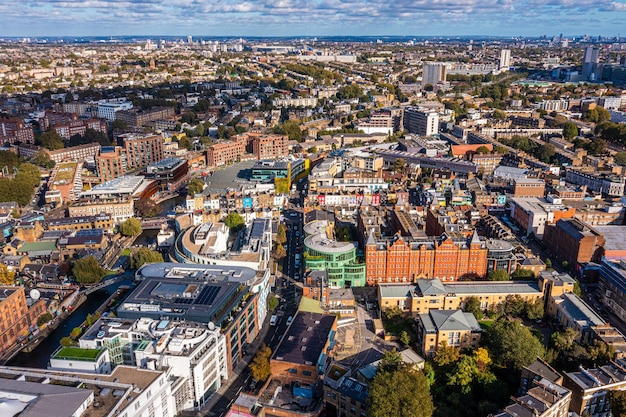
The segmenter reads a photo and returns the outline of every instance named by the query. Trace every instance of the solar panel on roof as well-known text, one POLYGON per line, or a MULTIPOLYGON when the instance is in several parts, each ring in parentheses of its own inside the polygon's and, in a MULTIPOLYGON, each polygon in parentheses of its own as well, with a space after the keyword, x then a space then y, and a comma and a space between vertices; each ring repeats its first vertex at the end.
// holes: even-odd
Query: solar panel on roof
POLYGON ((205 286, 200 293, 198 297, 197 296, 193 304, 206 305, 212 305, 216 297, 220 290, 220 287, 214 286, 205 286))

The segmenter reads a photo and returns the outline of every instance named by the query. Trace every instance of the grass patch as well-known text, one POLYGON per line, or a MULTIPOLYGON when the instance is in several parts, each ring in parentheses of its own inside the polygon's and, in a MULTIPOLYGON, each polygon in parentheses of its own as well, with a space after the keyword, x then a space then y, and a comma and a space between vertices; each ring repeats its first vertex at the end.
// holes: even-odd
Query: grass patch
POLYGON ((86 349, 74 347, 63 347, 53 358, 60 359, 75 359, 90 360, 94 360, 101 354, 102 350, 92 349, 86 349))
POLYGON ((482 321, 479 321, 479 324, 483 330, 491 328, 494 325, 495 321, 496 320, 486 320, 482 321))
POLYGON ((125 248, 122 252, 120 256, 121 257, 126 256, 130 256, 131 254, 131 250, 129 248, 125 248))

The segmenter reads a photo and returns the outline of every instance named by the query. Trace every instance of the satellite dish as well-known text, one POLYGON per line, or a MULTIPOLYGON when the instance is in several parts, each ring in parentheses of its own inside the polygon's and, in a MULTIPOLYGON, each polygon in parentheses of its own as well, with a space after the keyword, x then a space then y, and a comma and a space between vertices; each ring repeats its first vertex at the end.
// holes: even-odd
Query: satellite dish
POLYGON ((41 296, 40 291, 36 289, 32 289, 29 293, 30 297, 34 300, 38 300, 41 296))
POLYGON ((208 325, 209 330, 213 331, 214 329, 215 331, 215 324, 213 322, 209 322, 208 325))

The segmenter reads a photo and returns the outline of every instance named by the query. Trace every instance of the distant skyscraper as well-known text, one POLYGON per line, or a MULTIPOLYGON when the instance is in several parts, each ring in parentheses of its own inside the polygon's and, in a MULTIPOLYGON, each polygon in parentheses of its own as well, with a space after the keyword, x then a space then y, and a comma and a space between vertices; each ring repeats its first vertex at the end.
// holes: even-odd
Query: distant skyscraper
POLYGON ((447 64, 438 62, 425 62, 423 65, 422 83, 422 87, 423 87, 429 84, 433 86, 440 82, 445 82, 446 80, 447 64))
POLYGON ((592 46, 588 46, 585 51, 585 53, 582 68, 582 75, 587 78, 590 77, 597 67, 597 65, 599 62, 599 48, 592 46))
POLYGON ((507 69, 510 67, 511 55, 511 51, 508 49, 502 49, 501 52, 500 56, 499 69, 507 69))
POLYGON ((192 36, 187 36, 187 42, 188 44, 192 44, 193 43, 193 39, 192 36))

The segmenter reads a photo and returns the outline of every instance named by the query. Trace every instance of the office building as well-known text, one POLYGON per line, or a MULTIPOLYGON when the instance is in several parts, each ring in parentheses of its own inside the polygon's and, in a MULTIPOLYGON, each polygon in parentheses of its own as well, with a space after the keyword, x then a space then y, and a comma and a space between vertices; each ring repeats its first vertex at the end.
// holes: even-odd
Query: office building
POLYGON ((528 197, 532 197, 543 198, 545 195, 545 181, 538 179, 534 179, 520 178, 514 180, 514 190, 513 197, 518 198, 528 197))
POLYGON ((164 192, 174 193, 183 187, 187 185, 190 177, 189 170, 189 165, 187 160, 176 158, 166 158, 160 161, 150 164, 145 168, 146 179, 155 181, 158 183, 159 191, 164 192))
POLYGON ((526 197, 522 198, 515 198, 510 201, 512 219, 520 226, 523 232, 528 236, 532 234, 539 240, 543 239, 545 228, 547 224, 554 223, 561 219, 573 218, 576 212, 575 208, 567 207, 557 201, 552 203, 545 200, 531 197, 526 197))
POLYGON ((550 253, 555 255, 559 260, 568 262, 570 266, 586 263, 593 261, 600 261, 603 246, 605 242, 604 236, 598 230, 578 219, 562 219, 553 224, 548 224, 545 228, 544 240, 546 247, 550 253))
POLYGON ((115 100, 100 100, 97 107, 98 117, 102 119, 106 119, 107 121, 112 122, 116 119, 116 113, 125 110, 129 110, 133 108, 133 103, 124 99, 117 99, 115 100))
POLYGON ((431 136, 437 134, 439 131, 439 114, 436 112, 424 110, 414 107, 407 107, 404 112, 404 127, 407 132, 421 136, 431 136))
POLYGON ((207 166, 212 167, 218 167, 239 161, 246 151, 246 142, 242 140, 232 140, 230 141, 226 141, 213 144, 207 150, 207 166))

